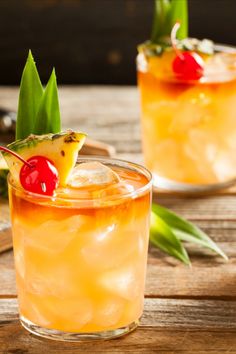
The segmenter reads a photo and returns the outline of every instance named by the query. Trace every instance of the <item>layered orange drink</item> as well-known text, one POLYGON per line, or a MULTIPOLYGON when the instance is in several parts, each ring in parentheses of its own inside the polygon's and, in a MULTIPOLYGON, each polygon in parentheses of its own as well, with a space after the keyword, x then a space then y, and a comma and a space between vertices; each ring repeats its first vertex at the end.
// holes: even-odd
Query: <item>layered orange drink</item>
POLYGON ((171 47, 166 48, 163 52, 156 55, 147 48, 141 46, 137 61, 138 71, 138 81, 141 97, 141 114, 143 149, 146 166, 153 172, 155 185, 166 188, 177 189, 187 189, 196 186, 200 187, 223 186, 233 181, 236 176, 236 77, 236 52, 233 48, 214 46, 208 54, 209 41, 188 40, 187 45, 193 48, 186 52, 183 48, 185 42, 179 43, 182 49, 177 52, 171 47), (178 54, 180 62, 187 65, 185 58, 181 59, 182 53, 188 53, 189 56, 197 54, 201 61, 202 74, 196 77, 191 77, 191 61, 187 74, 177 75, 183 68, 174 66, 178 54))
POLYGON ((51 196, 38 194, 27 191, 17 185, 12 175, 9 178, 9 190, 17 286, 18 292, 20 316, 22 324, 33 333, 56 339, 69 340, 96 338, 109 338, 126 333, 136 327, 143 310, 143 304, 149 233, 149 222, 151 191, 151 177, 148 171, 142 167, 134 164, 117 160, 85 158, 81 157, 71 171, 66 184, 57 188, 51 196))

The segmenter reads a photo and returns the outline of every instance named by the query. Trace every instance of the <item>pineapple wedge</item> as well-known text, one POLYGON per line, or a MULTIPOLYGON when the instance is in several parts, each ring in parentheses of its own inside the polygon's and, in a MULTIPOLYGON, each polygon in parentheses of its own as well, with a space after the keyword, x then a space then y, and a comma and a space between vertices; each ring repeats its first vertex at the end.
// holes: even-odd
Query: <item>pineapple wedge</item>
MULTIPOLYGON (((85 140, 86 135, 84 133, 71 131, 65 131, 57 134, 31 135, 22 140, 17 140, 6 147, 16 152, 26 160, 33 156, 44 156, 52 161, 57 169, 59 174, 59 186, 66 186, 68 180, 71 172, 76 162, 79 150, 80 150, 85 140)), ((22 166, 22 162, 20 160, 8 153, 4 152, 3 155, 6 161, 12 176, 17 184, 20 184, 19 177, 20 170, 22 166)))

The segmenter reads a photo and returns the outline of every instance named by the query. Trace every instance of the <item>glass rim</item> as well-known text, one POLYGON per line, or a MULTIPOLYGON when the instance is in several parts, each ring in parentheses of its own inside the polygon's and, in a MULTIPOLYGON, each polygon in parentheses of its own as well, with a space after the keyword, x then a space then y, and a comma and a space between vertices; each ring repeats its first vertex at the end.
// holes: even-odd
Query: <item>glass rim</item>
MULTIPOLYGON (((236 69, 232 69, 228 70, 225 67, 223 71, 219 71, 218 66, 213 72, 204 74, 199 80, 191 80, 186 82, 185 80, 178 79, 173 76, 171 71, 166 73, 166 81, 170 83, 178 83, 191 84, 195 85, 202 84, 200 85, 215 83, 225 83, 236 79, 236 69), (218 80, 215 80, 215 75, 218 74, 218 80), (221 75, 224 77, 222 81, 221 75)), ((214 43, 214 48, 216 52, 211 55, 214 55, 219 53, 228 54, 236 54, 236 46, 228 44, 220 43, 214 43)), ((148 72, 146 67, 148 60, 148 56, 143 52, 138 52, 136 58, 136 65, 137 71, 144 72, 148 72)), ((236 64, 236 56, 235 58, 235 66, 236 64)), ((163 78, 160 79, 163 80, 163 78)))
POLYGON ((99 156, 93 155, 79 155, 77 159, 76 164, 81 161, 81 162, 85 162, 92 161, 104 163, 106 165, 122 167, 126 169, 132 170, 140 173, 147 178, 147 182, 140 187, 132 191, 127 192, 122 194, 118 193, 113 195, 103 196, 97 198, 89 197, 73 197, 49 196, 36 193, 28 191, 19 186, 14 185, 11 180, 11 173, 9 173, 7 178, 9 186, 21 194, 20 197, 25 197, 29 200, 35 199, 34 202, 40 203, 40 201, 49 201, 51 206, 59 207, 63 208, 76 206, 78 204, 85 205, 84 207, 98 206, 96 207, 102 206, 105 201, 105 205, 113 205, 117 201, 121 201, 127 199, 135 199, 149 190, 152 186, 152 175, 150 171, 145 167, 139 164, 125 160, 116 158, 99 156), (65 204, 67 203, 73 203, 73 206, 65 204), (56 202, 62 202, 61 204, 57 204, 56 202))

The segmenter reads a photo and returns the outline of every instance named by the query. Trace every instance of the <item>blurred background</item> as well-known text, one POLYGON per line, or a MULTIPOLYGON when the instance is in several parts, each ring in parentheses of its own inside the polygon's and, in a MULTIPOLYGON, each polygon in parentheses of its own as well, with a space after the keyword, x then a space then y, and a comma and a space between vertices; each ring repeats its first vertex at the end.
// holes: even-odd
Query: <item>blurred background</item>
MULTIPOLYGON (((137 44, 149 38, 152 24, 153 0, 0 0, 0 85, 18 85, 29 47, 31 49, 36 60, 42 80, 45 84, 51 70, 51 65, 55 65, 59 84, 136 84, 135 58, 137 44)), ((189 18, 190 36, 201 38, 210 38, 217 42, 236 45, 236 29, 232 29, 235 22, 236 0, 189 0, 189 18)))

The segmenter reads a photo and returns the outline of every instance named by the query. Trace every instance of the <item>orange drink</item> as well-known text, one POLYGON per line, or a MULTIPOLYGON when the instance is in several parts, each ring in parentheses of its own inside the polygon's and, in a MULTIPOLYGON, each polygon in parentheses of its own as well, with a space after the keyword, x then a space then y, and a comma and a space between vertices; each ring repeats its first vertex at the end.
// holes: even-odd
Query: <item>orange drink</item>
POLYGON ((143 304, 149 233, 149 224, 151 193, 151 176, 147 170, 138 165, 117 160, 105 159, 79 158, 70 182, 66 187, 57 189, 53 197, 32 193, 15 186, 13 180, 9 177, 9 189, 15 261, 20 317, 23 326, 35 334, 55 339, 73 341, 88 339, 111 338, 128 332, 136 327, 143 310, 143 304))
POLYGON ((137 62, 138 68, 138 81, 141 97, 141 115, 143 148, 146 166, 150 169, 153 174, 155 185, 169 189, 192 190, 201 190, 222 187, 234 182, 236 177, 236 83, 236 52, 233 48, 215 46, 215 51, 212 55, 201 54, 204 65, 204 75, 198 80, 182 80, 175 77, 172 67, 176 54, 172 48, 167 49, 160 55, 147 56, 143 51, 138 56, 137 62))

